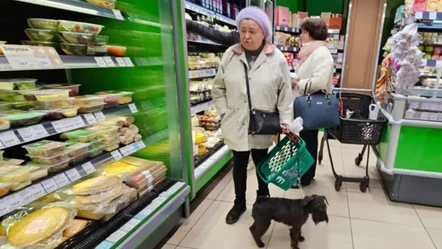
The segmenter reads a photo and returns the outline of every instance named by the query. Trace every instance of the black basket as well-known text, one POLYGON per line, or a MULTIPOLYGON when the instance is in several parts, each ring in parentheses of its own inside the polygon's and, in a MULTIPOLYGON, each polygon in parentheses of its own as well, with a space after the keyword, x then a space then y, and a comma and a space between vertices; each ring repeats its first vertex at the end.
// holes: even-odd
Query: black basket
POLYGON ((369 120, 347 119, 341 118, 341 122, 340 127, 326 130, 330 134, 342 143, 353 144, 376 145, 380 143, 386 122, 386 120, 369 120))
POLYGON ((369 106, 372 102, 372 97, 368 95, 359 94, 351 93, 340 93, 342 94, 338 94, 338 98, 342 100, 343 106, 343 113, 345 114, 347 109, 348 110, 354 111, 358 109, 361 113, 362 118, 367 119, 368 119, 369 115, 369 106))

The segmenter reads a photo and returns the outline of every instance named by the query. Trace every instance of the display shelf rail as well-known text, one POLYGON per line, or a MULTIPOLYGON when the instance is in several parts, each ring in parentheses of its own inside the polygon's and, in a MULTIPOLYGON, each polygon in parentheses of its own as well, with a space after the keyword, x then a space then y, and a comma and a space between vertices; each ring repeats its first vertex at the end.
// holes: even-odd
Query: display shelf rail
POLYGON ((106 116, 111 115, 130 115, 138 112, 138 109, 136 105, 132 103, 132 104, 120 106, 115 108, 105 109, 101 111, 93 113, 79 115, 75 117, 62 119, 55 121, 47 121, 42 123, 24 127, 11 129, 0 132, 0 149, 3 149, 19 145, 65 132, 81 128, 106 120, 106 116))
POLYGON ((197 104, 191 107, 191 115, 193 115, 197 113, 199 113, 207 109, 211 108, 215 106, 214 102, 211 100, 209 101, 197 104))
POLYGON ((224 143, 221 142, 216 145, 211 149, 210 148, 209 152, 201 156, 196 156, 194 162, 195 168, 197 168, 201 165, 208 159, 214 155, 217 151, 224 147, 224 143))
POLYGON ((186 41, 190 43, 201 44, 209 45, 220 46, 227 47, 227 46, 213 42, 209 40, 204 41, 202 40, 188 40, 186 41))
MULTIPOLYGON (((442 26, 438 25, 427 25, 423 24, 425 25, 418 25, 418 29, 421 30, 428 30, 435 31, 440 32, 438 31, 442 30, 442 26)), ((436 45, 438 44, 434 44, 432 45, 436 45)))
POLYGON ((14 1, 38 5, 48 7, 77 12, 92 15, 109 18, 120 20, 124 20, 123 13, 119 10, 115 9, 111 9, 95 5, 89 4, 89 3, 76 0, 16 0, 14 1))
POLYGON ((159 226, 169 215, 180 207, 184 202, 187 195, 189 194, 190 190, 189 186, 182 182, 177 182, 172 187, 161 193, 147 206, 117 230, 109 236, 95 248, 98 249, 123 249, 135 248, 159 226))
POLYGON ((194 172, 195 178, 197 181, 204 176, 205 172, 206 173, 219 162, 221 158, 230 152, 230 149, 225 145, 224 145, 210 157, 208 158, 196 168, 194 172))
POLYGON ((206 8, 190 2, 189 1, 185 1, 185 9, 204 15, 215 18, 216 19, 221 22, 235 26, 236 25, 236 21, 235 20, 228 17, 222 15, 206 8))
POLYGON ((278 46, 280 45, 276 46, 280 51, 287 52, 299 52, 299 48, 298 47, 282 46, 278 46))
POLYGON ((418 19, 435 20, 442 21, 442 12, 438 12, 422 11, 418 11, 416 12, 415 13, 415 18, 418 19))
POLYGON ((192 70, 189 70, 189 79, 196 79, 201 78, 214 77, 216 74, 216 69, 212 68, 208 69, 192 70))
POLYGON ((279 25, 275 26, 275 31, 279 31, 284 32, 296 34, 300 33, 300 29, 298 28, 293 27, 279 26, 277 26, 279 25))
POLYGON ((30 203, 69 184, 77 181, 91 174, 101 167, 105 163, 113 160, 117 161, 123 158, 143 149, 148 145, 149 137, 147 138, 130 144, 115 150, 111 152, 105 153, 82 164, 69 169, 60 173, 60 172, 41 181, 32 184, 32 185, 21 190, 10 194, 0 199, 0 217, 22 206, 30 203))
POLYGON ((92 68, 125 67, 133 67, 135 66, 132 61, 129 57, 122 57, 100 56, 75 56, 59 55, 62 61, 64 66, 60 68, 50 67, 38 67, 34 68, 24 67, 22 68, 14 67, 10 64, 5 56, 0 56, 0 71, 19 71, 40 70, 63 69, 79 69, 92 68))
POLYGON ((425 59, 421 59, 422 66, 431 67, 433 67, 442 68, 442 60, 437 60, 425 59))

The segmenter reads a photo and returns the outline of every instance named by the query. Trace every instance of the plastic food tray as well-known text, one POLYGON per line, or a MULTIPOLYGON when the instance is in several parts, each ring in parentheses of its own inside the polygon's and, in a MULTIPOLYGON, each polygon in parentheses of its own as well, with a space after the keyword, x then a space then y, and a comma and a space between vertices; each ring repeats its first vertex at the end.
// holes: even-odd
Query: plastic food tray
POLYGON ((106 139, 107 137, 112 136, 116 136, 119 128, 118 126, 96 126, 86 129, 87 130, 94 132, 97 134, 97 137, 106 139))
POLYGON ((77 142, 85 143, 92 142, 95 138, 96 140, 97 135, 95 132, 83 130, 78 130, 70 132, 69 132, 65 134, 70 141, 77 142))
POLYGON ((67 151, 65 153, 58 155, 50 157, 35 156, 33 155, 27 154, 26 156, 30 157, 32 161, 38 164, 45 165, 52 165, 60 163, 60 162, 69 161, 70 158, 67 151))
POLYGON ((87 113, 97 112, 100 111, 104 109, 104 104, 97 104, 99 105, 89 106, 82 106, 78 109, 78 113, 84 114, 87 113))
POLYGON ((68 98, 61 100, 43 101, 37 101, 36 104, 37 108, 46 109, 54 109, 69 108, 73 107, 74 99, 75 98, 68 98))
POLYGON ((24 94, 26 99, 30 101, 36 101, 34 100, 41 101, 48 101, 65 100, 69 98, 69 90, 62 90, 48 89, 48 90, 28 91, 24 91, 23 94, 24 94))
POLYGON ((88 157, 88 153, 81 153, 83 154, 79 154, 76 156, 71 158, 69 164, 69 165, 74 166, 72 165, 77 165, 82 162, 86 160, 88 157))
POLYGON ((67 149, 68 152, 70 157, 75 157, 79 155, 86 154, 87 154, 88 150, 90 144, 88 143, 70 143, 72 144, 68 144, 66 149, 67 149))
POLYGON ((55 173, 65 169, 69 167, 69 165, 70 159, 68 159, 57 163, 45 165, 44 164, 32 163, 26 164, 29 166, 35 166, 49 170, 48 171, 48 173, 55 173))
POLYGON ((103 150, 102 147, 98 147, 98 148, 91 150, 89 150, 87 156, 88 158, 92 158, 97 156, 101 154, 102 152, 103 154, 103 150))
POLYGON ((5 116, 5 118, 9 121, 11 126, 25 126, 35 124, 41 121, 45 115, 45 113, 37 112, 31 112, 27 113, 12 113, 5 116))
POLYGON ((21 147, 26 149, 30 155, 36 156, 47 157, 51 157, 62 154, 65 152, 66 147, 65 143, 46 140, 41 141, 23 146, 21 147), (49 147, 51 143, 52 145, 53 146, 49 147))
POLYGON ((88 107, 97 105, 104 104, 105 97, 103 96, 77 96, 74 101, 74 105, 81 107, 88 107))

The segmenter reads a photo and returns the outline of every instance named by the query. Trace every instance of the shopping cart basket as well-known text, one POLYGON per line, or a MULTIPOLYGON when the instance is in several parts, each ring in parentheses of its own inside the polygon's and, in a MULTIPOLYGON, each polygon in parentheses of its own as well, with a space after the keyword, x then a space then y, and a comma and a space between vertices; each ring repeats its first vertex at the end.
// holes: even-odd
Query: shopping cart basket
POLYGON ((287 190, 298 183, 301 178, 313 164, 314 160, 305 147, 305 142, 300 137, 290 132, 286 137, 277 144, 268 155, 265 160, 258 165, 257 170, 259 176, 267 183, 272 183, 285 190, 287 190))
MULTIPOLYGON (((385 118, 378 118, 378 120, 372 120, 368 119, 369 113, 369 107, 373 100, 371 96, 361 94, 349 93, 339 93, 339 98, 342 103, 343 114, 348 110, 356 111, 356 110, 360 111, 361 119, 341 118, 340 126, 336 128, 326 129, 323 136, 318 156, 319 165, 323 158, 323 151, 324 143, 326 142, 331 165, 335 180, 335 190, 339 191, 342 185, 342 182, 356 182, 360 183, 360 191, 365 193, 369 185, 370 178, 368 173, 370 146, 378 145, 381 141, 382 135, 386 122, 385 118), (367 151, 367 161, 366 165, 365 176, 361 178, 355 177, 347 177, 337 174, 334 167, 333 161, 328 139, 333 138, 338 140, 339 142, 347 144, 358 144, 363 145, 362 151, 358 155, 355 160, 355 163, 358 167, 362 162, 364 153, 367 151)), ((345 91, 345 89, 340 90, 345 91)))

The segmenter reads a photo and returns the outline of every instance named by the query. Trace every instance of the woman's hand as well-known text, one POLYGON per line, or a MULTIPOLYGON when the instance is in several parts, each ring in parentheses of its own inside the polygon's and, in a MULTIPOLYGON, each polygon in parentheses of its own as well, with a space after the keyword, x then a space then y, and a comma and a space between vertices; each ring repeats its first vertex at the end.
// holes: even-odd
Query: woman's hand
POLYGON ((293 89, 295 89, 296 88, 298 84, 298 80, 296 79, 291 79, 292 90, 293 89))
POLYGON ((281 124, 282 128, 283 127, 282 131, 284 132, 282 133, 288 134, 286 133, 290 133, 289 125, 287 124, 281 124))

